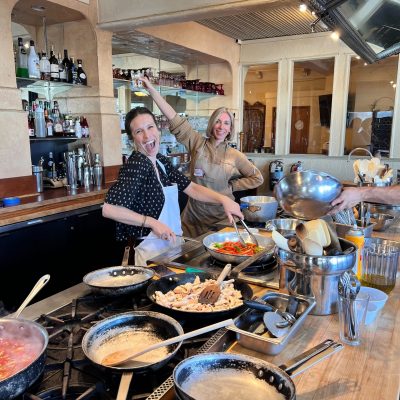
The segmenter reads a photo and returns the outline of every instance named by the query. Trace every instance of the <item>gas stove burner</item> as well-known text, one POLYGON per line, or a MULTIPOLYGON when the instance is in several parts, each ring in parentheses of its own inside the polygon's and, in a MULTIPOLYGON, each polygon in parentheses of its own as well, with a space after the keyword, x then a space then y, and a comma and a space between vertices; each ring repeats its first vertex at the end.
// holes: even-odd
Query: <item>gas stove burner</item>
POLYGON ((75 400, 79 398, 81 400, 85 400, 89 399, 94 400, 100 400, 113 399, 113 397, 109 396, 102 384, 97 384, 92 386, 81 385, 74 386, 72 385, 68 387, 67 393, 62 393, 62 388, 51 388, 34 395, 27 393, 24 395, 24 399, 36 400, 40 399, 47 400, 75 400))
MULTIPOLYGON (((247 267, 243 270, 241 272, 242 274, 251 275, 259 275, 274 272, 277 267, 277 261, 274 255, 271 259, 264 263, 260 263, 256 262, 253 264, 247 267)), ((211 261, 211 265, 223 268, 226 264, 218 260, 214 259, 211 261)))

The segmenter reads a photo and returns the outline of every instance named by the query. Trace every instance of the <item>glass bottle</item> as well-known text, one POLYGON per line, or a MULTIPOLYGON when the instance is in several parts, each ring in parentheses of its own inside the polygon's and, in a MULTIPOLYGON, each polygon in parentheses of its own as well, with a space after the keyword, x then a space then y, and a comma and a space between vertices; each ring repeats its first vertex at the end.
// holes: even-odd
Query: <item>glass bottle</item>
POLYGON ((30 40, 30 48, 28 58, 28 70, 29 78, 33 78, 40 79, 39 58, 35 50, 34 44, 34 40, 30 40))
POLYGON ((29 77, 28 66, 28 57, 25 49, 23 45, 23 39, 19 37, 18 40, 17 64, 17 69, 16 73, 17 77, 29 77))
POLYGON ((35 109, 35 129, 36 137, 38 137, 42 138, 46 137, 46 125, 44 115, 44 111, 43 106, 41 101, 39 101, 39 102, 35 109))
POLYGON ((68 80, 69 83, 77 84, 77 68, 74 62, 74 57, 71 57, 70 60, 70 73, 72 81, 68 80))
POLYGON ((54 51, 54 47, 52 44, 51 49, 49 63, 50 61, 50 80, 53 81, 59 81, 59 71, 58 60, 55 56, 54 51))
POLYGON ((34 118, 32 110, 32 108, 29 108, 28 121, 28 131, 29 137, 34 137, 35 135, 35 125, 34 118))
POLYGON ((61 58, 61 56, 59 52, 58 55, 58 67, 59 81, 62 82, 66 82, 67 80, 67 76, 65 67, 61 58))
POLYGON ((77 61, 78 64, 77 71, 76 83, 79 84, 83 85, 87 85, 87 77, 85 72, 83 69, 82 65, 82 61, 83 60, 79 59, 77 61))
POLYGON ((50 63, 45 52, 42 52, 42 56, 40 60, 39 66, 40 70, 40 79, 43 80, 49 81, 51 77, 50 72, 50 63))
POLYGON ((72 73, 70 60, 69 60, 68 56, 68 52, 67 49, 64 49, 64 59, 62 60, 62 64, 63 64, 66 76, 66 82, 71 83, 73 83, 72 73))

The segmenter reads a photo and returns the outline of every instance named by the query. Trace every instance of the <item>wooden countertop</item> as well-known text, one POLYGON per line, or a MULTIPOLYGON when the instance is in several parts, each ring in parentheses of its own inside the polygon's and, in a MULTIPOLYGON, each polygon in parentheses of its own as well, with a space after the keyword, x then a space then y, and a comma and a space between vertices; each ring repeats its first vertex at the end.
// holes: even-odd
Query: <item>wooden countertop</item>
MULTIPOLYGON (((298 400, 368 400, 399 400, 400 382, 400 278, 398 274, 397 284, 395 288, 390 294, 387 303, 374 323, 366 327, 366 338, 363 344, 354 347, 345 345, 343 350, 318 364, 294 378, 298 400)), ((338 314, 326 316, 319 316, 309 315, 302 326, 285 349, 278 356, 268 356, 245 348, 236 343, 230 351, 238 352, 263 359, 279 365, 310 348, 329 338, 339 342, 338 314)), ((376 232, 375 236, 384 237, 388 239, 400 241, 399 227, 395 224, 386 232, 376 232)), ((254 295, 260 296, 267 292, 265 288, 253 286, 254 295)))
POLYGON ((39 195, 21 197, 21 204, 16 206, 0 208, 0 226, 3 226, 51 215, 76 209, 103 203, 106 193, 111 185, 109 183, 100 189, 92 188, 88 191, 81 187, 74 192, 67 192, 66 188, 53 189, 49 189, 39 195))

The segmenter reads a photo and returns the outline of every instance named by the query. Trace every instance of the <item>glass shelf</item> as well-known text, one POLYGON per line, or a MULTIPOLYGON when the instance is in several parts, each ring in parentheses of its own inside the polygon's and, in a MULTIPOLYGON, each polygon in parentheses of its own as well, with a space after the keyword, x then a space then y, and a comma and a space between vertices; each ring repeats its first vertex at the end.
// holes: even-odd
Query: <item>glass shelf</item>
POLYGON ((45 96, 47 101, 49 101, 55 96, 60 93, 67 91, 75 87, 87 87, 89 86, 72 84, 64 82, 58 82, 41 80, 30 78, 25 78, 17 77, 16 79, 18 88, 25 88, 32 92, 34 92, 45 96))
POLYGON ((52 141, 71 142, 73 142, 79 140, 85 140, 89 138, 84 137, 86 138, 68 137, 60 137, 54 136, 52 137, 30 137, 30 142, 52 141))
MULTIPOLYGON (((163 96, 169 95, 174 96, 178 96, 182 98, 196 101, 200 101, 208 99, 222 95, 215 94, 189 90, 180 88, 176 88, 168 86, 153 85, 163 96)), ((131 81, 119 79, 113 79, 114 88, 118 88, 124 86, 128 88, 134 92, 141 92, 147 94, 146 89, 142 88, 134 87, 131 81)))

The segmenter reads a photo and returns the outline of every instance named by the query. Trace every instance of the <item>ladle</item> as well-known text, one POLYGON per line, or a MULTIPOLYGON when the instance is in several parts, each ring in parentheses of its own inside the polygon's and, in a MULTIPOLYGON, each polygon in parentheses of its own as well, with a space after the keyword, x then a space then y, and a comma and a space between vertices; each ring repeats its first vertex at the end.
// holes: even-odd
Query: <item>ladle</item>
POLYGON ((46 274, 39 279, 29 294, 18 309, 17 310, 12 316, 14 318, 18 318, 19 316, 25 308, 41 289, 47 284, 50 279, 50 275, 46 274))

